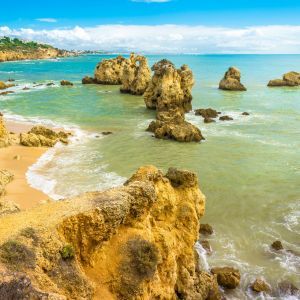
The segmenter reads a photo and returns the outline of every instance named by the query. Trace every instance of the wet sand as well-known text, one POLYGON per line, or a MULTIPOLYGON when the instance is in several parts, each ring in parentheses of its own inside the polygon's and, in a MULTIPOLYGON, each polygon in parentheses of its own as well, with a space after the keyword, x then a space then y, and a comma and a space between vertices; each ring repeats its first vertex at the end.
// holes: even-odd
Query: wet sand
MULTIPOLYGON (((47 151, 47 148, 26 147, 18 145, 13 145, 6 148, 0 148, 0 169, 6 169, 14 174, 14 180, 6 186, 7 195, 3 198, 12 201, 18 205, 22 209, 29 209, 45 201, 50 198, 46 194, 31 187, 29 185, 26 178, 26 173, 29 167, 35 163, 39 157, 47 151), (19 155, 18 159, 14 158, 19 155)), ((32 126, 26 124, 16 123, 9 121, 6 124, 8 130, 12 132, 19 133, 28 131, 32 126)))

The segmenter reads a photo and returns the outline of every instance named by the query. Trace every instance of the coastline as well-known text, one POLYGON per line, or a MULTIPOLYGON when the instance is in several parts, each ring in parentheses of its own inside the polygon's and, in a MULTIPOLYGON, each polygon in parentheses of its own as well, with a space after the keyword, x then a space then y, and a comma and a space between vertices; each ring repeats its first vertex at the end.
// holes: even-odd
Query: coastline
MULTIPOLYGON (((12 145, 8 147, 0 149, 0 169, 6 169, 14 174, 14 179, 6 188, 7 193, 4 197, 5 200, 9 200, 17 204, 21 210, 30 209, 48 200, 49 196, 38 190, 30 186, 27 180, 26 174, 28 169, 49 149, 41 147, 40 148, 34 147, 26 147, 19 145, 12 145), (14 158, 18 155, 18 159, 14 158)), ((17 134, 21 132, 28 131, 32 126, 28 124, 23 124, 19 122, 5 121, 8 130, 17 134)))

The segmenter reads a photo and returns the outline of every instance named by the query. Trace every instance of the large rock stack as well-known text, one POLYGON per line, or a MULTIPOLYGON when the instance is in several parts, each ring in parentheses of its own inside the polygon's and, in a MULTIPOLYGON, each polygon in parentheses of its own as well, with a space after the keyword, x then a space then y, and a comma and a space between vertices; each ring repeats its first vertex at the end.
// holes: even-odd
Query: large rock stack
POLYGON ((122 86, 119 90, 123 93, 128 93, 136 95, 143 95, 149 84, 151 77, 151 71, 148 64, 147 58, 143 56, 134 56, 134 54, 131 54, 130 59, 130 63, 124 65, 122 79, 121 77, 122 86))
POLYGON ((240 82, 241 80, 241 75, 240 70, 234 67, 230 67, 226 73, 225 74, 223 78, 220 82, 219 85, 219 89, 225 90, 236 91, 245 91, 247 90, 244 85, 240 82))
POLYGON ((194 84, 193 74, 187 65, 183 65, 180 69, 176 69, 172 62, 165 60, 161 60, 152 67, 154 74, 144 95, 144 99, 145 103, 148 108, 157 110, 156 121, 151 122, 147 130, 154 133, 156 138, 165 139, 170 139, 182 142, 189 142, 193 141, 198 142, 204 139, 199 129, 185 120, 184 114, 192 109, 192 99, 191 90, 194 84))

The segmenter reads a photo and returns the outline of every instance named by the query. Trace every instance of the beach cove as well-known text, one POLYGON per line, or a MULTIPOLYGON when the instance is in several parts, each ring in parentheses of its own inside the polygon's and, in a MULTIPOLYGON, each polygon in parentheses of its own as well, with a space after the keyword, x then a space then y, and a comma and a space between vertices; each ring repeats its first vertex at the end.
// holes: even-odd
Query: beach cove
MULTIPOLYGON (((18 121, 24 124, 42 124, 70 129, 76 133, 72 143, 67 147, 58 146, 45 153, 40 149, 27 160, 26 153, 20 154, 26 161, 22 173, 43 153, 42 157, 31 169, 30 185, 41 189, 54 199, 75 196, 83 192, 101 190, 122 184, 140 165, 153 164, 166 171, 170 166, 192 170, 198 174, 201 189, 207 198, 205 218, 201 221, 213 224, 215 233, 209 239, 213 249, 212 255, 203 257, 210 266, 230 264, 240 269, 243 276, 241 290, 245 290, 257 275, 262 275, 274 286, 279 278, 294 281, 299 277, 299 257, 287 253, 275 256, 269 249, 269 245, 278 238, 291 250, 299 253, 299 150, 299 142, 296 137, 299 132, 299 88, 270 89, 266 86, 269 80, 293 69, 300 69, 300 58, 296 55, 278 56, 249 55, 209 56, 174 56, 166 57, 179 66, 185 63, 193 70, 196 82, 193 92, 193 109, 212 107, 233 118, 232 123, 218 121, 214 124, 204 124, 203 119, 191 112, 186 115, 186 119, 200 128, 206 140, 200 144, 182 144, 154 139, 145 129, 154 116, 154 112, 146 110, 142 97, 120 94, 118 86, 81 85, 81 78, 86 75, 92 75, 95 65, 102 57, 91 55, 52 61, 33 61, 5 63, 0 65, 0 79, 13 77, 19 85, 13 94, 0 97, 0 110, 4 112, 8 120, 18 121), (242 70, 242 80, 249 89, 246 93, 223 92, 217 89, 219 80, 230 65, 237 65, 242 70), (58 86, 61 79, 71 80, 75 85, 71 88, 58 86), (35 86, 34 82, 45 82, 54 81, 54 86, 35 86), (113 135, 101 136, 103 131, 112 131, 113 135), (250 116, 242 115, 246 110, 250 116), (30 90, 23 90, 25 86, 30 90)), ((150 65, 163 57, 149 56, 150 65)), ((4 159, 12 155, 1 153, 4 159)), ((242 297, 239 289, 235 297, 242 297)))

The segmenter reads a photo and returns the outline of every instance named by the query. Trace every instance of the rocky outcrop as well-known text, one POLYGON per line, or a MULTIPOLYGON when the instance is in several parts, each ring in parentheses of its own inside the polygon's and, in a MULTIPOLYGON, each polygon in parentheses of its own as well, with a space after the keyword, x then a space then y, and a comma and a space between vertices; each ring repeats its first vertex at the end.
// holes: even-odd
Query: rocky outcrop
POLYGON ((65 80, 61 80, 63 81, 60 81, 61 86, 73 86, 73 83, 69 81, 65 80))
POLYGON ((251 285, 251 289, 255 292, 259 293, 262 292, 269 293, 271 290, 271 288, 269 284, 267 283, 262 279, 256 279, 251 285))
POLYGON ((223 287, 229 289, 234 289, 239 285, 241 276, 239 270, 236 269, 231 267, 217 267, 211 269, 212 274, 215 274, 217 277, 218 284, 223 287))
POLYGON ((141 167, 122 187, 102 192, 89 193, 71 200, 61 201, 44 204, 32 210, 1 218, 0 236, 2 241, 0 248, 0 286, 10 293, 11 298, 18 296, 24 300, 27 290, 45 295, 45 299, 184 299, 221 299, 217 286, 216 277, 199 269, 198 259, 193 248, 198 237, 199 221, 204 212, 205 198, 199 189, 196 175, 190 172, 172 169, 165 175, 154 167, 141 167), (3 280, 3 274, 11 274, 13 271, 14 277, 3 280), (28 289, 24 289, 20 278, 25 278, 28 289))
POLYGON ((4 82, 0 81, 0 90, 7 89, 7 88, 15 86, 14 84, 7 84, 4 82))
POLYGON ((181 67, 178 71, 171 62, 167 60, 161 60, 152 67, 154 74, 146 91, 144 94, 144 98, 147 108, 156 109, 156 121, 151 122, 147 130, 148 131, 153 132, 155 137, 161 139, 169 139, 181 142, 198 142, 204 139, 199 129, 195 126, 185 120, 185 116, 184 114, 192 109, 192 98, 191 91, 194 81, 192 71, 185 65, 181 67))
POLYGON ((278 79, 270 80, 268 84, 269 87, 274 87, 287 86, 292 87, 296 86, 300 86, 300 73, 292 71, 283 75, 283 79, 278 79))
POLYGON ((53 147, 57 142, 61 142, 65 144, 68 144, 68 138, 70 134, 67 133, 62 131, 58 132, 56 132, 48 128, 41 126, 35 126, 27 133, 21 133, 20 136, 20 144, 24 146, 33 147, 53 147))
POLYGON ((129 60, 130 62, 124 65, 123 71, 121 79, 122 85, 120 89, 121 93, 127 93, 135 95, 143 95, 147 88, 151 78, 151 71, 148 64, 147 58, 143 56, 135 56, 132 53, 129 60))
POLYGON ((231 66, 225 74, 223 78, 220 82, 219 85, 219 89, 225 90, 236 91, 246 91, 246 89, 244 85, 240 82, 241 80, 241 75, 240 71, 236 68, 231 66))
POLYGON ((101 61, 96 67, 94 76, 95 82, 99 84, 118 85, 122 84, 123 71, 125 66, 125 65, 130 64, 130 59, 127 59, 121 56, 119 56, 113 59, 106 59, 101 61))
POLYGON ((0 112, 0 148, 2 148, 7 146, 11 143, 10 142, 9 134, 5 126, 3 118, 3 116, 0 112))
POLYGON ((93 77, 85 76, 82 80, 82 84, 92 84, 96 83, 94 78, 93 77))
POLYGON ((74 53, 69 51, 57 49, 55 48, 49 47, 47 48, 41 48, 29 50, 30 49, 16 49, 4 50, 0 50, 0 62, 11 61, 25 60, 46 59, 53 58, 70 56, 74 56, 76 54, 74 53))
POLYGON ((200 130, 195 126, 188 122, 184 118, 184 114, 178 109, 171 109, 167 111, 157 113, 157 120, 151 122, 147 130, 154 133, 155 137, 161 139, 169 139, 181 142, 199 142, 205 138, 202 135, 200 130))
POLYGON ((144 95, 144 100, 147 108, 160 110, 167 110, 175 108, 179 108, 183 112, 189 112, 192 108, 192 103, 191 105, 192 97, 191 92, 194 82, 193 74, 187 65, 183 65, 180 69, 176 69, 172 62, 164 59, 155 64, 152 68, 154 74, 144 95))

